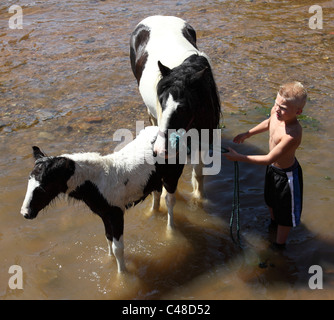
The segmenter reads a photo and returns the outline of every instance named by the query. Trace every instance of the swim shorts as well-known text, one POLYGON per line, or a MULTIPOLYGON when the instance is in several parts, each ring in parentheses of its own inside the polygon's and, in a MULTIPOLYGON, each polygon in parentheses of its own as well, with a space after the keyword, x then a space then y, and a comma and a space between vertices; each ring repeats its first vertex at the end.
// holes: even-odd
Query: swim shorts
POLYGON ((287 169, 281 169, 271 165, 267 167, 265 182, 265 201, 268 206, 273 209, 274 219, 277 224, 283 226, 295 227, 299 225, 302 211, 303 193, 303 179, 302 170, 297 160, 296 160, 293 166, 287 169))

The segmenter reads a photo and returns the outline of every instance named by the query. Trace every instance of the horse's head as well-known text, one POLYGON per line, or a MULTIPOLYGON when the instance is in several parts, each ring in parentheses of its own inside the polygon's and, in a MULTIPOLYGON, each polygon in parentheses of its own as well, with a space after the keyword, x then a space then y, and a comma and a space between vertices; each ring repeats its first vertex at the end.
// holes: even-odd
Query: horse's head
POLYGON ((73 175, 76 166, 72 160, 62 157, 49 157, 45 156, 38 147, 33 147, 33 154, 36 161, 33 169, 29 177, 28 185, 25 198, 21 209, 21 213, 25 218, 30 219, 36 218, 39 212, 47 206, 61 193, 66 192, 68 179, 73 175))
POLYGON ((205 106, 201 106, 202 99, 200 97, 201 91, 199 88, 208 68, 205 67, 198 71, 182 65, 173 69, 169 69, 159 61, 158 63, 162 78, 158 84, 157 91, 161 109, 158 119, 159 133, 156 142, 154 146, 154 150, 158 155, 167 157, 168 151, 170 129, 176 130, 183 129, 187 131, 192 128, 201 129, 198 125, 200 117, 205 117, 204 110, 205 106))

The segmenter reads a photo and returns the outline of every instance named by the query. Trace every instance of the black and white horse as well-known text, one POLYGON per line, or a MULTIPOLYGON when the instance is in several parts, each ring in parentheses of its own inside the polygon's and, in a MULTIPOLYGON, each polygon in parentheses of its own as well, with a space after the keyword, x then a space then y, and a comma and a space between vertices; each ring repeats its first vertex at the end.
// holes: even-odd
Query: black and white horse
POLYGON ((27 219, 35 219, 39 212, 47 206, 61 194, 66 194, 71 198, 85 202, 87 206, 103 220, 105 231, 109 246, 109 254, 113 253, 116 258, 119 272, 125 271, 125 267, 123 255, 124 250, 123 239, 124 222, 123 215, 126 208, 145 199, 150 193, 154 192, 152 209, 158 209, 160 204, 160 196, 163 186, 167 190, 166 201, 168 212, 168 226, 173 226, 173 208, 175 204, 174 192, 183 169, 183 165, 159 164, 153 155, 153 145, 158 132, 158 127, 147 127, 131 142, 119 151, 109 155, 103 156, 97 153, 87 153, 67 154, 48 158, 38 147, 33 147, 33 152, 35 159, 35 165, 30 175, 26 195, 20 213, 27 219))
MULTIPOLYGON (((218 128, 220 119, 221 109, 219 96, 208 57, 204 53, 199 51, 196 44, 196 32, 189 24, 180 18, 169 16, 151 16, 139 23, 131 35, 130 46, 130 56, 132 70, 137 81, 142 98, 147 107, 151 123, 159 126, 159 134, 154 146, 154 151, 158 154, 167 156, 168 151, 169 129, 183 129, 187 131, 191 129, 197 129, 200 139, 201 129, 208 129, 210 137, 208 144, 212 143, 213 131, 218 128)), ((202 166, 201 162, 194 166, 192 181, 194 190, 194 196, 198 198, 202 197, 203 187, 202 166)))

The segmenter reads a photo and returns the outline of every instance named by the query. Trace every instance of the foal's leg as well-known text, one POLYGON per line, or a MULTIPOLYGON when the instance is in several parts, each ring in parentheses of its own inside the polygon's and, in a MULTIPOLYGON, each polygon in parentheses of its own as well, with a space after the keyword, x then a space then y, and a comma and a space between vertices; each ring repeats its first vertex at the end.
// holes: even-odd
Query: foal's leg
POLYGON ((123 211, 119 208, 114 208, 114 209, 101 217, 104 223, 105 228, 105 232, 109 247, 109 254, 110 256, 112 251, 116 259, 117 264, 119 273, 126 271, 124 259, 124 245, 123 240, 124 222, 124 218, 123 211))
POLYGON ((112 248, 113 252, 113 253, 116 258, 118 269, 118 273, 121 273, 126 271, 126 268, 124 260, 124 251, 123 234, 118 240, 115 238, 113 238, 112 248))

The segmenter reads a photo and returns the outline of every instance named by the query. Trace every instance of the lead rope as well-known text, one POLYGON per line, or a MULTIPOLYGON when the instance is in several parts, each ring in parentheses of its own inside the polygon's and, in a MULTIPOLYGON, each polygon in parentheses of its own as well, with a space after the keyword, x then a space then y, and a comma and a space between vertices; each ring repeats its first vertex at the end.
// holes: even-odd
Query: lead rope
POLYGON ((239 184, 239 166, 237 161, 235 161, 234 164, 234 193, 230 223, 230 234, 233 241, 236 244, 241 248, 242 248, 241 244, 240 235, 240 199, 239 195, 240 191, 239 184), (234 217, 236 213, 236 227, 237 239, 236 241, 233 235, 233 231, 234 217))
MULTIPOLYGON (((237 161, 235 161, 234 164, 234 193, 233 197, 232 210, 230 220, 230 234, 231 238, 235 244, 236 244, 241 248, 242 248, 241 244, 240 235, 240 196, 239 175, 239 165, 237 161), (237 239, 236 241, 233 234, 233 230, 234 220, 236 217, 236 227, 237 239)), ((222 147, 221 152, 225 153, 229 152, 229 150, 225 148, 222 147)))
MULTIPOLYGON (((236 160, 234 163, 234 193, 232 206, 232 210, 230 220, 230 235, 234 243, 238 245, 242 249, 241 243, 240 236, 240 198, 239 193, 240 195, 239 178, 239 165, 236 160), (235 240, 233 233, 233 229, 235 214, 236 216, 236 226, 237 240, 235 240)), ((180 133, 180 131, 172 133, 169 139, 171 143, 172 148, 178 148, 180 139, 184 134, 185 132, 180 133)), ((221 146, 221 152, 226 154, 229 150, 221 146)), ((187 149, 188 154, 190 153, 190 149, 188 146, 187 149)), ((192 118, 191 122, 194 120, 192 118)), ((213 147, 212 145, 209 146, 213 147)))

